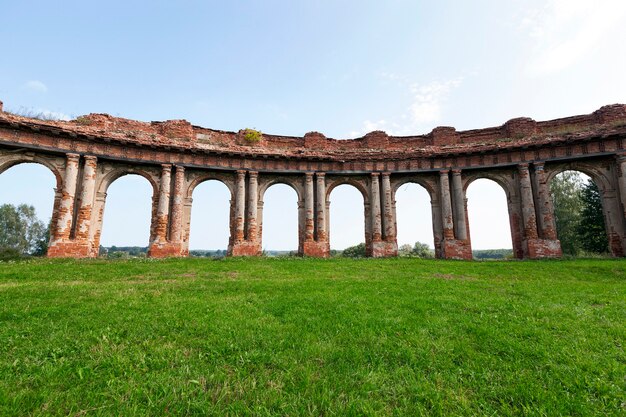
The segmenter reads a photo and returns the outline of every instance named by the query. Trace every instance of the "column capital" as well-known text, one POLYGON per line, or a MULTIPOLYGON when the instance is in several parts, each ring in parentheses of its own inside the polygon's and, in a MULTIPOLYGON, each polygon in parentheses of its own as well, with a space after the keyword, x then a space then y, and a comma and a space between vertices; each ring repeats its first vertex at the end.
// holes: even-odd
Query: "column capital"
POLYGON ((185 168, 184 166, 180 165, 175 165, 176 171, 179 172, 184 172, 185 168))
POLYGON ((162 171, 168 172, 171 171, 172 165, 170 164, 162 164, 161 167, 162 167, 162 171))
POLYGON ((381 175, 380 174, 379 172, 372 172, 370 173, 371 177, 376 178, 377 178, 381 175))
POLYGON ((96 156, 92 155, 85 155, 84 158, 87 162, 88 161, 96 162, 98 158, 96 156))
POLYGON ((536 172, 537 171, 543 171, 544 169, 545 162, 541 161, 542 162, 533 162, 533 166, 536 172))
POLYGON ((451 171, 448 169, 441 169, 439 172, 440 176, 449 175, 447 174, 451 171))
POLYGON ((617 154, 616 155, 617 161, 621 163, 622 162, 626 162, 626 153, 619 153, 617 154))
POLYGON ((318 179, 323 179, 325 176, 325 172, 316 172, 315 174, 318 179))
POLYGON ((521 171, 527 171, 529 167, 529 163, 521 163, 517 165, 518 170, 521 171))
POLYGON ((392 172, 385 171, 387 172, 383 172, 380 174, 384 177, 390 177, 391 173, 392 172))
POLYGON ((258 171, 248 171, 248 174, 250 178, 258 178, 258 171))
POLYGON ((460 169, 452 169, 451 171, 454 176, 458 176, 461 175, 462 170, 460 169))
POLYGON ((313 174, 315 173, 308 171, 306 173, 305 171, 305 176, 307 180, 313 178, 313 174))
POLYGON ((238 177, 243 177, 245 176, 247 171, 245 170, 237 170, 236 173, 238 177))
POLYGON ((77 161, 80 159, 80 155, 76 153, 66 153, 66 157, 68 160, 77 161))

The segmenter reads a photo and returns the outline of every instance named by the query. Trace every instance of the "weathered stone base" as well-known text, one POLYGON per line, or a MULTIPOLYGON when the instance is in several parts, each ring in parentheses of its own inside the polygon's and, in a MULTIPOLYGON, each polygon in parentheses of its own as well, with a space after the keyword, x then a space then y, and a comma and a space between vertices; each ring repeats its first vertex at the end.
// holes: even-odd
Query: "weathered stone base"
POLYGON ((625 256, 624 247, 625 245, 622 244, 622 239, 619 234, 611 231, 608 235, 608 240, 610 252, 614 257, 621 257, 625 256))
POLYGON ((329 242, 305 241, 303 245, 303 251, 302 255, 304 256, 311 257, 326 258, 330 256, 330 251, 329 242))
POLYGON ((59 241, 51 242, 48 248, 47 257, 54 258, 82 258, 93 257, 91 245, 86 242, 75 241, 69 240, 71 241, 59 241))
POLYGON ((152 243, 148 249, 147 256, 151 258, 181 257, 188 255, 188 251, 183 249, 181 243, 175 243, 168 242, 164 243, 152 243))
POLYGON ((229 245, 227 253, 230 256, 258 256, 262 255, 262 248, 260 242, 253 242, 243 241, 229 245))
POLYGON ((470 240, 465 240, 449 239, 443 241, 443 245, 442 258, 447 259, 457 259, 472 260, 473 258, 470 240))
POLYGON ((523 241, 523 245, 527 247, 527 254, 528 258, 532 259, 541 258, 557 258, 562 256, 562 252, 560 242, 559 240, 533 239, 528 239, 523 241))
POLYGON ((379 241, 377 242, 372 242, 371 247, 371 253, 367 256, 376 257, 394 257, 398 255, 398 249, 396 241, 379 241))

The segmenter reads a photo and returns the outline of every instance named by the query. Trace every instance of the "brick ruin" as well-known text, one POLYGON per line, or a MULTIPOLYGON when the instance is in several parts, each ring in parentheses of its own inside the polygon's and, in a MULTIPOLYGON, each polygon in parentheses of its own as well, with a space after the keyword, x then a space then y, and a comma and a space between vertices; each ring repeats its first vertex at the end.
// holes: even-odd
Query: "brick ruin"
POLYGON ((213 179, 225 183, 231 194, 229 254, 236 257, 262 254, 262 208, 264 191, 276 182, 289 185, 298 193, 299 253, 304 256, 329 257, 329 195, 336 186, 350 183, 360 191, 364 200, 366 249, 369 257, 397 256, 395 192, 403 183, 420 183, 430 193, 435 249, 437 258, 472 259, 465 191, 471 182, 482 177, 496 181, 506 192, 514 254, 518 258, 560 257, 561 253, 548 184, 557 173, 571 169, 587 173, 600 188, 607 234, 612 255, 621 257, 626 253, 626 104, 607 105, 591 114, 540 122, 527 118, 515 118, 498 127, 456 132, 454 127, 438 127, 425 135, 396 137, 377 130, 357 139, 335 140, 313 131, 301 137, 263 134, 260 141, 250 141, 244 131, 229 132, 194 126, 183 119, 149 123, 92 113, 71 121, 43 121, 3 112, 0 101, 0 173, 17 164, 34 161, 51 169, 57 181, 48 257, 97 257, 108 186, 125 174, 139 174, 149 181, 153 189, 149 257, 187 256, 193 189, 204 181, 213 179))

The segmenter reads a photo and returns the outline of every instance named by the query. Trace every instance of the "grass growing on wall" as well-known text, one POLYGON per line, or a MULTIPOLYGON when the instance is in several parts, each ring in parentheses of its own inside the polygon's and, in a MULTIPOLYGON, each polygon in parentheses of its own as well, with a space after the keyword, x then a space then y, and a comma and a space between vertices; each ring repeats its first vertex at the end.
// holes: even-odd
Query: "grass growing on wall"
POLYGON ((282 259, 92 260, 88 261, 44 260, 0 264, 0 415, 394 415, 623 415, 625 410, 626 338, 626 261, 614 260, 499 262, 426 261, 417 259, 360 260, 340 259, 282 259))

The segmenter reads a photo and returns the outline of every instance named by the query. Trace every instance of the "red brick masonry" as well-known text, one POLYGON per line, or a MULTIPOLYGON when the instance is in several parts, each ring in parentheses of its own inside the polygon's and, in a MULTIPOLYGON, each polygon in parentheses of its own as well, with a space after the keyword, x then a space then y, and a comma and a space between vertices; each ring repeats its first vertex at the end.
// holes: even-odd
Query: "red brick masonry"
POLYGON ((501 126, 460 132, 452 127, 438 127, 425 135, 396 137, 377 130, 357 139, 335 140, 313 131, 301 137, 263 134, 260 141, 249 141, 242 131, 228 132, 194 126, 183 119, 148 123, 93 113, 71 121, 40 121, 3 112, 0 101, 0 173, 14 165, 25 162, 41 163, 51 169, 57 180, 49 257, 88 257, 97 255, 108 186, 122 175, 133 173, 146 177, 154 189, 149 257, 187 256, 192 192, 199 183, 213 178, 223 182, 232 191, 229 253, 234 256, 260 255, 262 248, 262 208, 264 191, 277 181, 292 186, 299 196, 299 254, 324 258, 329 255, 329 196, 332 189, 341 184, 352 184, 363 193, 365 216, 364 233, 369 256, 396 256, 395 190, 407 181, 422 184, 431 196, 436 255, 441 258, 472 258, 465 194, 468 184, 479 178, 492 178, 506 191, 515 256, 523 259, 561 256, 548 184, 555 175, 567 169, 577 169, 591 176, 601 190, 607 234, 613 255, 624 256, 626 229, 626 105, 618 104, 605 106, 591 114, 540 122, 527 118, 512 119, 501 126))

